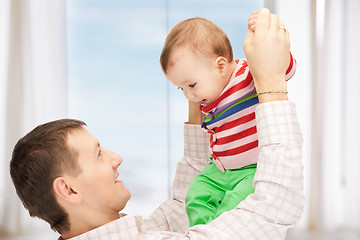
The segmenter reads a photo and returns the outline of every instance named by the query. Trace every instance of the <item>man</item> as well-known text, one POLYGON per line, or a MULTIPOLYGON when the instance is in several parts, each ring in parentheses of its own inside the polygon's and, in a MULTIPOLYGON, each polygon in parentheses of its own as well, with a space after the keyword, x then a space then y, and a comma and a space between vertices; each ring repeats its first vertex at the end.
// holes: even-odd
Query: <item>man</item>
MULTIPOLYGON (((178 163, 173 188, 173 199, 162 203, 148 219, 119 213, 130 198, 130 192, 119 179, 117 168, 122 164, 122 157, 102 147, 97 140, 84 127, 84 123, 76 120, 60 120, 39 126, 19 141, 15 147, 10 165, 11 175, 18 194, 31 216, 37 216, 48 222, 52 228, 60 233, 62 239, 222 239, 284 239, 288 229, 298 221, 302 213, 304 202, 301 146, 302 136, 296 117, 295 105, 287 100, 287 94, 263 94, 258 96, 260 103, 256 110, 256 117, 260 151, 257 170, 254 180, 255 193, 251 194, 234 209, 224 213, 206 225, 199 225, 189 228, 184 206, 184 199, 191 180, 208 164, 208 137, 196 124, 202 123, 202 115, 196 105, 189 104, 189 124, 185 124, 184 156, 178 163)), ((289 47, 289 36, 275 15, 271 15, 267 9, 261 9, 257 20, 256 33, 249 30, 244 45, 244 49, 252 75, 258 92, 273 91, 286 92, 285 72, 288 65, 289 47)))

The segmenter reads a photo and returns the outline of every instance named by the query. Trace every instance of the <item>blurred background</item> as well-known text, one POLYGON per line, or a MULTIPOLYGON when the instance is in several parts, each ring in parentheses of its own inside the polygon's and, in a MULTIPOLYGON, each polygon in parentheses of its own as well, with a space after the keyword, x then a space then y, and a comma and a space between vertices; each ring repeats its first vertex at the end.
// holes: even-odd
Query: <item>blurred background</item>
POLYGON ((171 197, 171 185, 177 161, 183 154, 183 122, 187 120, 187 103, 181 92, 167 82, 161 71, 159 58, 166 35, 175 24, 184 19, 196 16, 207 18, 221 27, 228 35, 233 46, 235 58, 245 58, 242 47, 247 27, 247 19, 253 11, 265 6, 280 16, 291 36, 291 50, 298 63, 296 75, 288 82, 289 98, 296 102, 298 117, 305 137, 303 146, 306 199, 306 206, 301 221, 289 233, 287 239, 360 239, 360 106, 360 45, 360 0, 188 0, 0 0, 0 240, 10 240, 57 239, 58 235, 52 232, 46 223, 30 217, 17 198, 8 173, 8 167, 12 149, 17 140, 40 123, 60 118, 77 118, 86 122, 91 133, 96 136, 104 147, 114 150, 125 159, 119 170, 121 178, 132 192, 132 198, 123 212, 141 215, 146 218, 163 201, 171 197))

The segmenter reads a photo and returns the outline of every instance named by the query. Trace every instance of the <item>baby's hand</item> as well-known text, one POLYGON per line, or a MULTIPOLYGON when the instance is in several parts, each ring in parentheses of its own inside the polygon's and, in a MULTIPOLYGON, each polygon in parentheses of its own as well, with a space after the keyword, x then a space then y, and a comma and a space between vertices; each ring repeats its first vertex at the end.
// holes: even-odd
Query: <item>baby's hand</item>
POLYGON ((188 101, 188 120, 187 124, 201 124, 204 118, 204 114, 201 111, 199 107, 199 103, 195 103, 195 102, 188 101))
POLYGON ((259 12, 260 11, 254 11, 251 15, 248 21, 248 28, 253 31, 255 31, 255 28, 257 19, 259 12))

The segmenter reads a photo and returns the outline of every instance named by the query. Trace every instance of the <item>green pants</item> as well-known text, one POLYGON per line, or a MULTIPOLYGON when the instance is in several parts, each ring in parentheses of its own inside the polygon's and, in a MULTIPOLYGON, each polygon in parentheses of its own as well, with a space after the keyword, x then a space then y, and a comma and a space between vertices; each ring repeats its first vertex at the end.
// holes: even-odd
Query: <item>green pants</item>
POLYGON ((186 206, 186 211, 189 219, 190 227, 199 224, 206 224, 217 217, 222 213, 230 210, 234 208, 250 194, 254 192, 254 189, 252 183, 256 170, 257 164, 249 165, 239 169, 224 170, 226 171, 224 173, 219 170, 212 161, 197 177, 195 177, 189 188, 185 198, 186 206))

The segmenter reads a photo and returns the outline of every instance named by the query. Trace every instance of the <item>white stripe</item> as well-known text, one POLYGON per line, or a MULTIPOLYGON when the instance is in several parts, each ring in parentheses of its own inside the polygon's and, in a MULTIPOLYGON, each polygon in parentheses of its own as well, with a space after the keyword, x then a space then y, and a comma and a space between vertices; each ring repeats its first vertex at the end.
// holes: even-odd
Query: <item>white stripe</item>
POLYGON ((221 101, 216 108, 217 109, 225 105, 230 102, 241 99, 242 98, 247 94, 253 90, 254 90, 254 83, 252 80, 249 85, 245 87, 240 90, 236 91, 232 94, 228 96, 221 101))
POLYGON ((287 81, 295 74, 296 68, 296 62, 294 58, 293 59, 293 64, 292 68, 291 68, 289 73, 287 74, 286 75, 286 81, 287 81))
POLYGON ((235 155, 236 156, 231 156, 221 157, 221 161, 225 169, 236 169, 249 165, 257 163, 257 161, 259 153, 259 149, 257 148, 255 148, 241 154, 235 155))
POLYGON ((237 134, 238 133, 246 130, 250 128, 255 126, 256 124, 256 120, 254 117, 254 119, 245 123, 240 125, 236 125, 232 128, 219 132, 216 133, 217 140, 218 139, 223 138, 228 136, 237 134))
MULTIPOLYGON (((215 152, 218 152, 227 150, 231 150, 231 149, 239 147, 252 142, 256 141, 258 138, 257 133, 250 135, 244 138, 221 145, 216 145, 216 143, 213 147, 213 151, 215 152)), ((223 158, 221 157, 220 157, 221 159, 223 158)))
MULTIPOLYGON (((249 85, 224 98, 219 104, 209 111, 209 112, 213 112, 217 109, 232 101, 237 100, 237 99, 242 97, 254 89, 254 83, 252 80, 249 85)), ((249 72, 249 68, 247 67, 245 68, 244 73, 240 74, 239 76, 235 77, 236 74, 240 69, 245 61, 246 60, 240 59, 238 64, 231 77, 229 83, 224 89, 220 95, 220 96, 224 94, 226 91, 239 83, 244 80, 245 80, 249 72)))

